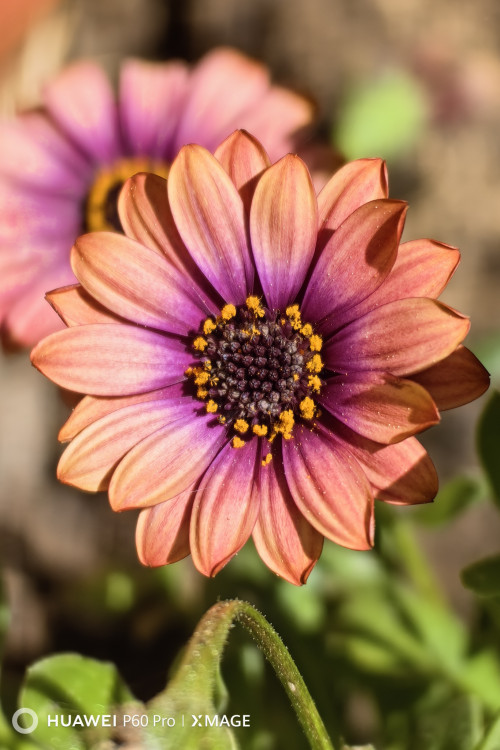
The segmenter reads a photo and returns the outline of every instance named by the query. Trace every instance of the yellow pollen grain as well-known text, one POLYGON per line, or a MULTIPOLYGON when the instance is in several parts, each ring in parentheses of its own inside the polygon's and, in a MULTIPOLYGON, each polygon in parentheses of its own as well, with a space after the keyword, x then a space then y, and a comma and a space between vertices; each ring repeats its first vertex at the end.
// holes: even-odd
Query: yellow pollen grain
POLYGON ((210 371, 212 367, 212 364, 210 360, 206 360, 203 362, 204 368, 205 370, 210 371))
POLYGON ((217 412, 218 408, 218 405, 211 399, 207 402, 206 407, 206 411, 209 413, 213 413, 217 412))
POLYGON ((286 314, 289 318, 292 326, 295 330, 299 330, 302 325, 301 318, 301 314, 298 305, 293 305, 286 308, 286 314))
POLYGON ((218 418, 218 422, 221 424, 225 424, 227 420, 226 421, 226 417, 222 416, 219 416, 218 418))
POLYGON ((232 440, 232 447, 235 448, 241 448, 245 446, 245 441, 241 439, 237 436, 235 436, 232 440))
POLYGON ((248 431, 249 426, 247 422, 243 419, 239 419, 235 421, 234 425, 234 429, 238 432, 242 434, 243 434, 248 431))
POLYGON ((200 386, 206 384, 208 381, 210 377, 208 372, 204 371, 203 371, 198 374, 197 375, 195 379, 195 384, 200 386))
POLYGON ((233 318, 236 314, 236 310, 235 306, 231 304, 227 304, 222 308, 221 312, 221 316, 223 320, 228 321, 233 318))
POLYGON ((315 351, 317 352, 321 351, 322 347, 322 339, 319 335, 315 334, 315 335, 310 336, 309 343, 310 341, 310 347, 311 351, 315 351))
POLYGON ((259 317, 263 317, 265 313, 260 303, 260 299, 255 296, 249 296, 246 300, 246 304, 249 309, 253 311, 255 315, 259 317))
POLYGON ((291 409, 283 411, 279 416, 279 422, 274 426, 275 433, 281 433, 285 439, 289 440, 292 436, 292 431, 294 424, 294 418, 293 411, 291 409))
POLYGON ((313 332, 312 326, 308 323, 301 328, 301 334, 305 336, 310 336, 314 333, 313 332))
POLYGON ((252 431, 255 435, 259 437, 263 437, 267 434, 268 430, 267 426, 265 425, 261 425, 257 424, 253 426, 252 431))
POLYGON ((208 393, 208 391, 207 390, 202 388, 198 388, 197 393, 197 397, 201 399, 205 399, 207 397, 208 393))
POLYGON ((190 377, 193 373, 193 369, 192 367, 188 367, 184 372, 184 373, 186 377, 190 377))
POLYGON ((266 466, 267 465, 271 462, 272 458, 272 454, 270 453, 268 453, 262 460, 261 462, 262 466, 266 466))
POLYGON ((315 412, 315 405, 313 400, 309 397, 306 397, 300 402, 299 407, 301 414, 304 419, 313 419, 315 412))
POLYGON ((194 349, 198 351, 204 351, 207 345, 207 342, 202 336, 198 337, 194 340, 193 345, 194 349))
POLYGON ((318 373, 323 369, 323 364, 320 355, 316 354, 307 362, 306 367, 310 372, 314 373, 318 373))
POLYGON ((295 381, 299 380, 299 375, 296 373, 295 372, 292 376, 292 379, 295 381))
POLYGON ((319 393, 321 386, 321 382, 320 378, 316 375, 310 375, 308 378, 308 386, 315 392, 319 393))
POLYGON ((203 327, 203 331, 205 335, 207 335, 214 331, 216 327, 216 325, 211 318, 207 318, 204 322, 203 327))

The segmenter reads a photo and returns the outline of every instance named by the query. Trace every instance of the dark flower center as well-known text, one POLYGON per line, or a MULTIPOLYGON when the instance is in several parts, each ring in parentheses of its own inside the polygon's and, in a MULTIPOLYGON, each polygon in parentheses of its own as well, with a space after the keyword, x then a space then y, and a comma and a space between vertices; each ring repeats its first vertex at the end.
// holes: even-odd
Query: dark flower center
POLYGON ((252 435, 264 437, 271 441, 280 433, 286 440, 292 437, 292 429, 296 419, 310 420, 318 413, 313 398, 320 390, 322 382, 319 376, 323 368, 320 352, 322 344, 321 337, 314 334, 310 324, 303 324, 298 306, 289 306, 284 313, 264 309, 257 297, 249 297, 243 306, 226 305, 216 319, 209 318, 203 322, 202 332, 193 342, 194 349, 201 360, 200 366, 189 368, 187 374, 192 377, 197 388, 197 397, 205 401, 207 411, 216 414, 219 421, 234 430, 233 447, 242 447, 252 435))
POLYGON ((88 232, 97 231, 114 231, 123 232, 117 209, 118 198, 123 185, 128 178, 139 172, 151 172, 166 178, 170 167, 166 163, 152 160, 146 157, 132 157, 134 158, 121 159, 109 166, 101 168, 96 174, 93 182, 85 198, 84 207, 84 231, 88 232))

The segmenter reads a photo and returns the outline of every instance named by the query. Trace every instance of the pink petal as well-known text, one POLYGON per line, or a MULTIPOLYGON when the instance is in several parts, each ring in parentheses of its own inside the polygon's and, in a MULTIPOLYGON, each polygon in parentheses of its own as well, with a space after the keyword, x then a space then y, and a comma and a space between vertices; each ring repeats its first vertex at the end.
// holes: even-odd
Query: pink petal
POLYGON ((323 536, 312 527, 295 505, 287 485, 280 456, 274 456, 270 464, 259 468, 259 475, 254 490, 260 499, 260 510, 252 535, 257 550, 261 558, 269 568, 289 582, 296 585, 304 584, 321 553, 323 544, 323 536))
POLYGON ((227 440, 226 430, 215 422, 212 415, 192 413, 184 418, 176 420, 140 442, 124 457, 113 474, 109 489, 109 499, 112 509, 118 511, 134 508, 144 508, 171 499, 192 486, 203 474, 227 440))
POLYGON ((122 130, 129 153, 141 155, 145 154, 154 159, 172 159, 175 154, 172 149, 172 142, 188 89, 188 79, 189 73, 187 65, 179 61, 158 64, 130 58, 122 64, 120 72, 120 94, 119 98, 122 130))
POLYGON ((141 441, 165 426, 193 413, 194 400, 189 396, 162 400, 139 403, 114 411, 85 428, 69 445, 61 456, 58 467, 58 477, 61 481, 84 490, 94 492, 107 489, 112 474, 117 464, 127 452, 141 441))
POLYGON ((136 530, 136 543, 138 556, 142 564, 154 567, 171 564, 184 558, 190 553, 189 540, 189 527, 192 505, 195 495, 190 489, 181 493, 176 497, 140 512, 136 530))
POLYGON ((316 263, 305 293, 302 311, 306 319, 312 321, 322 321, 317 330, 331 330, 338 311, 352 306, 378 288, 390 272, 396 258, 407 207, 402 201, 372 201, 363 205, 351 214, 333 234, 324 247, 316 263))
POLYGON ((109 396, 131 395, 156 389, 179 381, 193 358, 180 340, 139 328, 125 325, 95 325, 79 326, 63 330, 46 338, 37 345, 31 355, 32 363, 45 375, 63 388, 92 395, 109 396))
POLYGON ((215 576, 246 542, 252 532, 259 509, 259 499, 253 490, 255 478, 258 440, 250 440, 243 448, 235 449, 229 443, 213 462, 200 483, 193 506, 190 530, 190 544, 193 561, 199 571, 207 576, 215 576))
POLYGON ((112 313, 92 298, 80 284, 73 284, 71 285, 59 288, 47 293, 45 297, 47 301, 67 326, 86 325, 100 323, 123 323, 124 321, 112 313))
POLYGON ((196 283, 171 266, 156 252, 137 242, 117 233, 103 232, 94 232, 78 238, 71 254, 71 263, 76 276, 92 297, 116 314, 138 324, 175 334, 184 335, 197 330, 202 320, 210 314, 217 314, 218 309, 210 303, 196 283))
POLYGON ((168 178, 168 193, 173 217, 183 241, 195 262, 223 299, 236 305, 243 303, 253 286, 254 273, 246 238, 243 202, 231 180, 217 160, 207 150, 195 145, 183 147, 173 164, 168 178))
POLYGON ((301 286, 314 253, 317 233, 317 203, 312 183, 306 165, 296 156, 288 155, 267 170, 259 180, 252 203, 250 215, 250 232, 255 262, 269 308, 282 310, 293 301, 301 286))
POLYGON ((116 106, 111 86, 102 69, 91 61, 79 61, 68 67, 52 82, 44 90, 44 102, 55 121, 84 152, 97 162, 109 163, 121 155, 121 147, 116 106))
POLYGON ((440 410, 451 409, 468 403, 479 397, 488 389, 490 382, 489 374, 472 352, 464 346, 460 346, 442 361, 410 378, 428 390, 440 410))
POLYGON ((185 144, 197 143, 212 151, 237 127, 245 127, 242 115, 249 109, 259 104, 269 85, 268 73, 264 66, 232 49, 218 48, 202 58, 192 71, 189 83, 189 93, 175 138, 175 153, 185 144))
POLYGON ((449 355, 464 339, 470 327, 468 319, 438 301, 422 298, 400 300, 381 306, 346 326, 327 341, 322 354, 327 367, 333 372, 342 373, 370 370, 388 372, 399 377, 423 370, 449 355))
POLYGON ((44 273, 39 273, 37 280, 18 294, 16 301, 12 304, 4 322, 10 340, 24 347, 29 347, 33 346, 46 336, 60 330, 63 326, 61 321, 45 299, 45 292, 55 285, 68 283, 73 277, 70 268, 62 266, 53 268, 44 273))
POLYGON ((277 86, 271 86, 265 95, 261 97, 256 106, 251 107, 245 111, 239 119, 234 121, 232 129, 243 128, 252 134, 262 143, 270 157, 272 162, 276 161, 289 152, 295 153, 297 142, 296 134, 311 123, 315 116, 316 108, 312 102, 288 89, 277 86))
POLYGON ((24 186, 28 189, 42 190, 42 193, 82 199, 92 178, 93 167, 47 117, 39 112, 29 112, 15 119, 5 121, 0 124, 0 158, 2 177, 24 186))
POLYGON ((398 442, 439 422, 439 413, 431 397, 425 388, 416 386, 411 380, 399 379, 385 373, 357 373, 352 376, 340 375, 329 380, 324 387, 318 400, 332 415, 358 433, 377 442, 385 444, 398 442))
POLYGON ((438 492, 438 477, 433 463, 425 450, 415 437, 411 437, 395 445, 383 446, 358 435, 340 424, 335 431, 349 452, 354 456, 361 466, 373 488, 377 499, 390 503, 408 505, 430 502, 438 492))
POLYGON ((340 327, 350 321, 358 318, 379 306, 408 297, 420 297, 437 298, 446 286, 459 262, 460 254, 456 248, 429 239, 423 239, 406 242, 400 245, 397 257, 391 272, 380 286, 361 302, 348 310, 340 311, 334 327, 340 327))
POLYGON ((336 543, 352 549, 368 549, 372 546, 374 530, 373 499, 370 486, 360 466, 350 453, 326 431, 315 433, 298 424, 294 431, 294 440, 283 441, 283 456, 286 479, 294 501, 305 518, 322 534, 336 543))
POLYGON ((264 149, 258 141, 246 131, 238 130, 228 137, 216 150, 214 155, 228 174, 241 196, 248 212, 255 188, 256 177, 272 164, 264 149))
POLYGON ((126 397, 102 397, 86 396, 77 403, 68 419, 59 432, 58 438, 60 442, 66 442, 72 439, 88 426, 117 410, 136 404, 168 399, 170 394, 174 393, 171 389, 177 386, 174 384, 166 388, 126 397))
POLYGON ((386 165, 382 159, 358 159, 343 166, 334 174, 318 195, 319 225, 322 230, 336 230, 347 218, 351 214, 363 205, 372 201, 388 198, 388 182, 386 165))

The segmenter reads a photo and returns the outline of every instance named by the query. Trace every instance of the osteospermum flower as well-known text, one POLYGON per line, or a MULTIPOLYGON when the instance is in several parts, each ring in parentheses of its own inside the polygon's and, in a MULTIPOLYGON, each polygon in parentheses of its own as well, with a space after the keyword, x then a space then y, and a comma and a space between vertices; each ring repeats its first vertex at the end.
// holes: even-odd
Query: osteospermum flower
POLYGON ((193 69, 179 61, 157 64, 128 59, 121 68, 118 99, 102 69, 90 61, 79 62, 67 68, 44 90, 43 109, 30 112, 0 126, 0 324, 9 339, 18 345, 31 346, 43 336, 61 327, 60 322, 44 301, 44 292, 76 281, 69 265, 69 250, 78 235, 88 230, 121 229, 116 209, 116 199, 126 178, 139 171, 151 171, 166 177, 171 162, 182 145, 194 141, 212 150, 237 127, 249 128, 262 140, 274 161, 298 145, 297 132, 311 121, 314 109, 308 101, 286 89, 271 85, 267 68, 233 50, 221 48, 206 55, 193 69))
POLYGON ((488 375, 476 358, 461 344, 470 327, 467 318, 436 300, 459 261, 457 249, 426 239, 399 244, 407 204, 387 198, 386 166, 379 160, 360 160, 342 167, 316 197, 306 165, 292 154, 271 165, 260 143, 241 131, 228 138, 214 154, 194 144, 183 148, 173 163, 167 182, 154 175, 136 175, 124 186, 118 208, 126 235, 95 233, 80 237, 71 253, 72 267, 81 285, 50 293, 49 299, 69 327, 43 340, 32 353, 33 364, 59 385, 86 394, 60 432, 60 440, 70 441, 57 469, 61 480, 90 491, 108 489, 111 506, 116 511, 138 507, 137 548, 143 564, 169 564, 191 553, 198 570, 214 576, 251 536, 261 557, 273 571, 296 584, 303 583, 321 553, 324 536, 348 548, 368 549, 374 541, 374 499, 409 505, 432 500, 438 488, 433 464, 414 435, 439 421, 439 412, 477 398, 488 387, 488 375))

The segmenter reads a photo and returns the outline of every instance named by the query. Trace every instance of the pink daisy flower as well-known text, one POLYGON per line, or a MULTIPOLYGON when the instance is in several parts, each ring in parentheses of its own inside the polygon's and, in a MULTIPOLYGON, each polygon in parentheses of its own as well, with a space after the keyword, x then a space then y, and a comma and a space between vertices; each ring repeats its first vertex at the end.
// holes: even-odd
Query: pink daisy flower
POLYGON ((141 561, 149 565, 169 564, 191 553, 195 566, 205 575, 214 576, 252 536, 259 555, 273 571, 295 584, 304 583, 321 552, 324 537, 349 548, 368 549, 373 544, 375 499, 402 504, 430 502, 438 488, 433 464, 414 435, 439 421, 439 412, 475 399, 488 388, 488 373, 462 342, 470 327, 467 318, 436 300, 459 262, 458 250, 429 239, 400 243, 407 204, 387 198, 386 166, 379 160, 358 160, 338 170, 317 197, 303 160, 290 154, 272 166, 262 146, 250 135, 237 131, 212 154, 198 145, 184 146, 172 164, 168 179, 143 174, 132 177, 120 194, 119 215, 126 234, 92 233, 79 238, 71 253, 72 268, 81 284, 51 293, 48 298, 69 327, 43 340, 32 353, 33 364, 60 386, 86 394, 60 432, 61 441, 70 441, 57 470, 60 480, 89 491, 107 490, 113 510, 140 508, 136 543, 141 561))
POLYGON ((68 250, 81 232, 120 228, 115 202, 124 180, 138 171, 151 171, 166 177, 171 162, 183 144, 196 142, 212 150, 237 127, 249 128, 262 140, 274 160, 297 147, 297 132, 312 121, 312 103, 288 90, 271 85, 267 68, 231 49, 220 48, 208 54, 193 68, 180 61, 157 64, 128 59, 121 68, 118 99, 102 69, 91 62, 79 62, 67 68, 44 90, 43 109, 29 112, 0 126, 0 324, 6 337, 16 345, 31 346, 45 335, 61 327, 59 320, 45 303, 44 292, 75 281, 70 267, 68 250))

